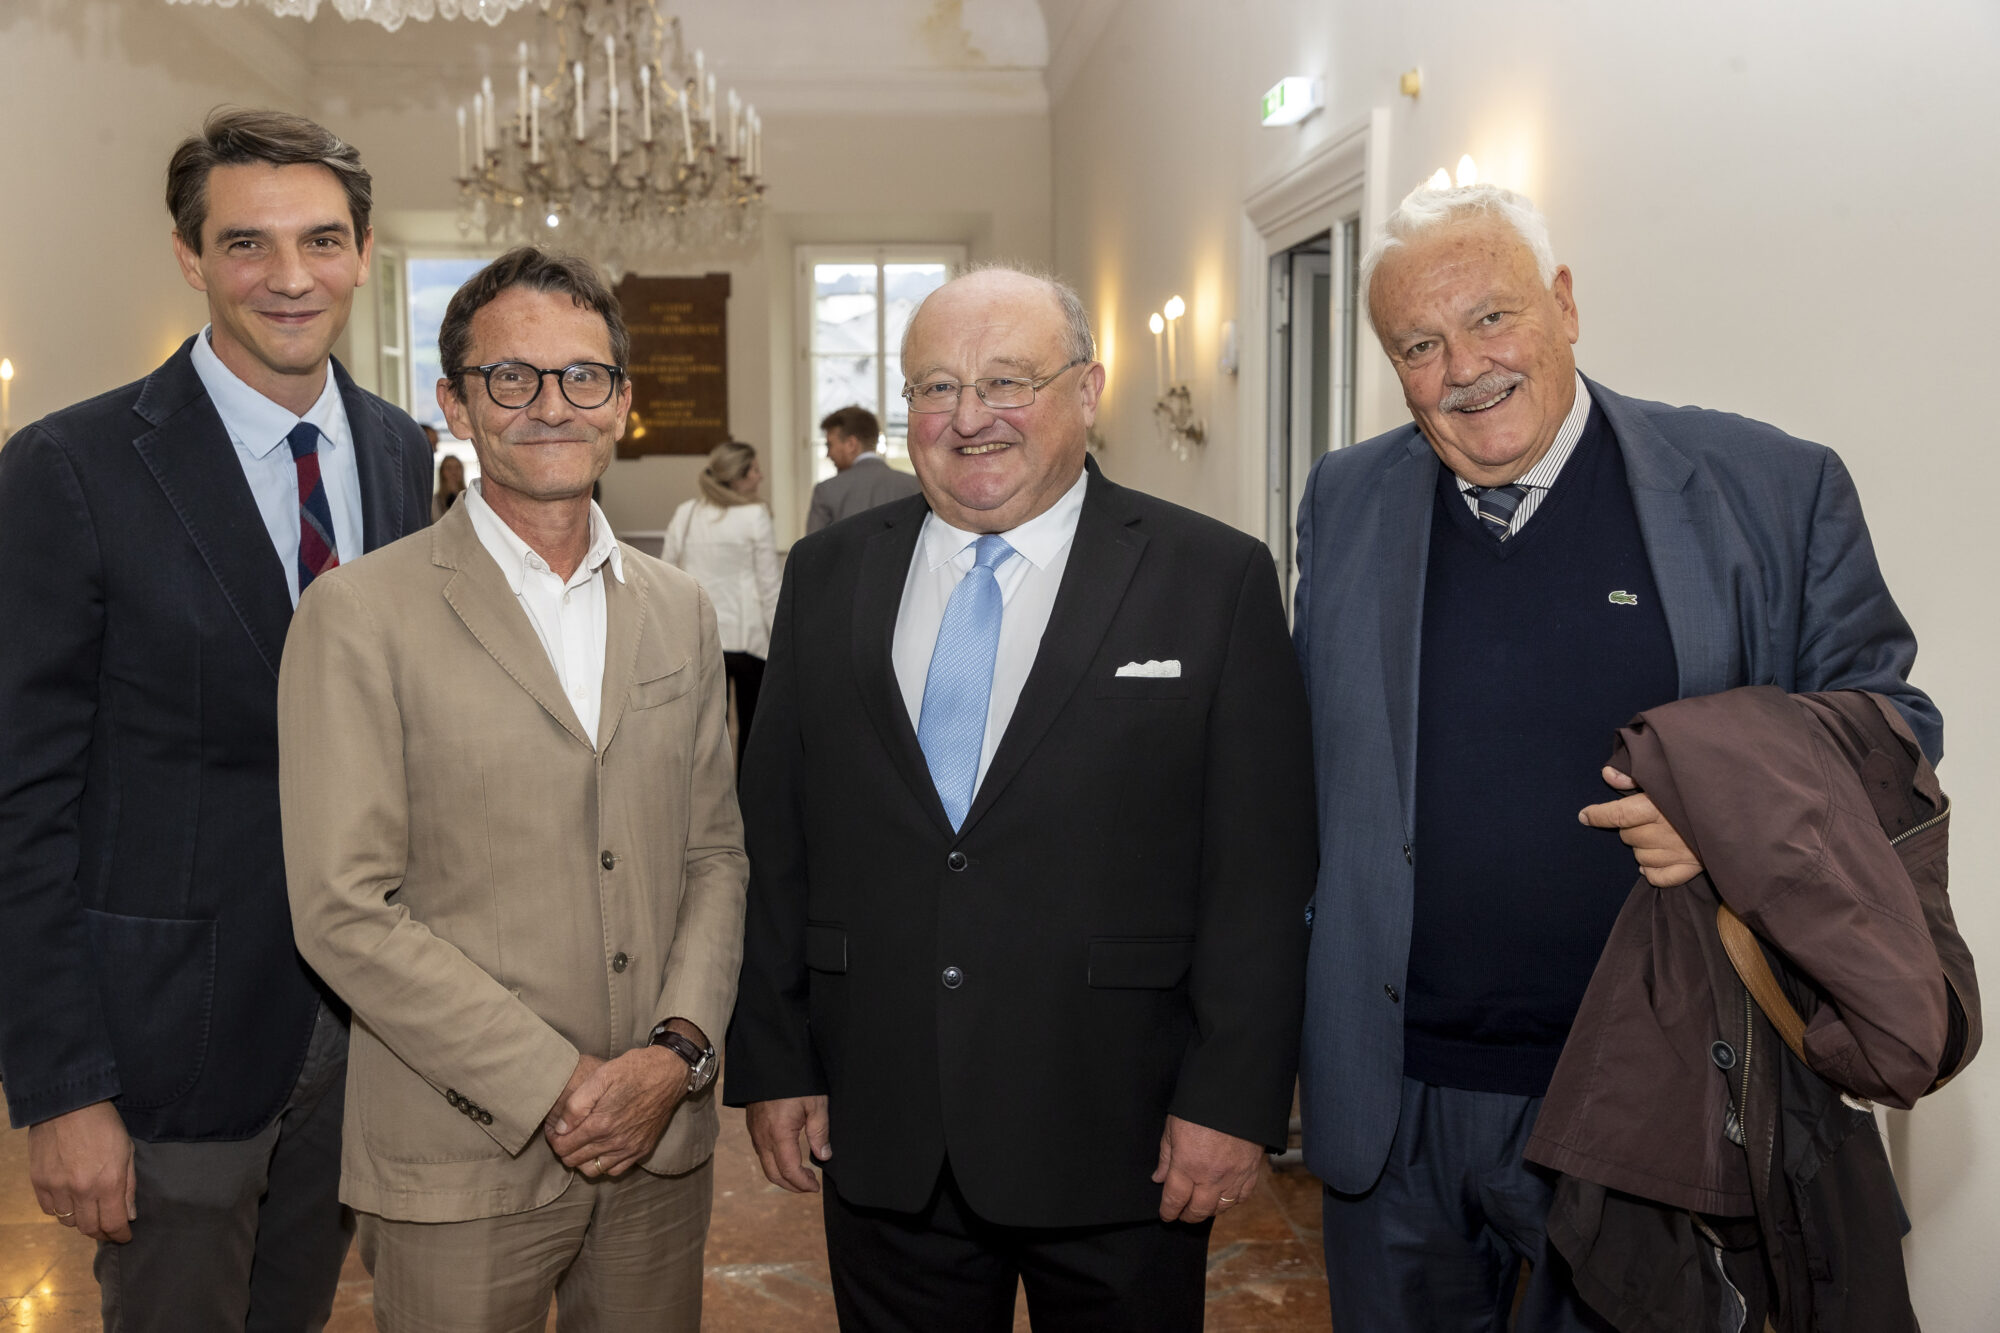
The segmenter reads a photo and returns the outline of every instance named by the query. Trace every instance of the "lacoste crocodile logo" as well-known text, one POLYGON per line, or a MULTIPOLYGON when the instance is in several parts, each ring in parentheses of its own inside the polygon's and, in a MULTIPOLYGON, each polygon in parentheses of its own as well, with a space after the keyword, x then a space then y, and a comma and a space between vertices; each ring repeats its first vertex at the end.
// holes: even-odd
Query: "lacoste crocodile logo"
POLYGON ((1635 606, 1639 603, 1636 595, 1624 590, 1614 590, 1608 594, 1608 601, 1612 604, 1626 606, 1635 606))

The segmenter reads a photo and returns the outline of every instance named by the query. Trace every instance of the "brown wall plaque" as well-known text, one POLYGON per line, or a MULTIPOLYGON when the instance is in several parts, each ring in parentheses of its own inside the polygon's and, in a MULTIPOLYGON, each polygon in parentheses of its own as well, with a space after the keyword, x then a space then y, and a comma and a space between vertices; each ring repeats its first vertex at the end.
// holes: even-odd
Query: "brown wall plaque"
POLYGON ((712 273, 699 278, 626 276, 615 289, 631 336, 630 376, 633 388, 632 414, 616 452, 621 459, 656 455, 700 455, 729 438, 726 360, 726 312, 731 280, 728 273, 712 273))

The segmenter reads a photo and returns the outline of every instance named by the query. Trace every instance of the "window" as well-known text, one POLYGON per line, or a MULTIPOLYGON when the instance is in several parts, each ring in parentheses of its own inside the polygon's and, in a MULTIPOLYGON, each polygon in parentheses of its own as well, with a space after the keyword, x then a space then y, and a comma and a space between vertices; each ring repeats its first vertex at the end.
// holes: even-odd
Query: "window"
POLYGON ((817 422, 842 406, 859 405, 873 412, 883 424, 882 451, 892 465, 907 468, 907 403, 900 397, 903 379, 898 352, 907 322, 922 299, 944 282, 951 268, 964 261, 960 247, 881 247, 859 248, 803 247, 799 250, 807 392, 800 397, 806 409, 802 432, 812 464, 810 475, 814 484, 833 475, 834 469, 824 452, 817 422))
POLYGON ((420 423, 432 426, 440 433, 439 460, 448 455, 461 458, 468 483, 479 475, 478 461, 471 442, 455 440, 436 401, 435 385, 443 373, 439 358, 438 336, 447 306, 459 287, 490 262, 488 257, 410 258, 404 263, 407 298, 406 335, 401 360, 407 364, 407 401, 411 415, 420 423))

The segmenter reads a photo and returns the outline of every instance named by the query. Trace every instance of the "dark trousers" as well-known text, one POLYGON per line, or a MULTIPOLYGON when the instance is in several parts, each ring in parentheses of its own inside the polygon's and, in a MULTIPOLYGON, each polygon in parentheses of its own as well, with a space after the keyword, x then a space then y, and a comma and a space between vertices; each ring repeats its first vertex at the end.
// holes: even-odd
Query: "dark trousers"
POLYGON ((279 1117, 261 1133, 241 1141, 174 1143, 135 1142, 136 1218, 127 1244, 100 1242, 94 1262, 106 1333, 315 1333, 328 1321, 355 1218, 337 1199, 348 1026, 322 1004, 299 1080, 279 1117))
POLYGON ((1566 1264, 1545 1239, 1545 1221, 1553 1195, 1553 1176, 1524 1162, 1522 1153, 1541 1106, 1541 1098, 1443 1088, 1404 1078, 1399 1125, 1380 1181, 1363 1196, 1326 1191, 1323 1206, 1324 1240, 1333 1327, 1345 1333, 1507 1333, 1612 1333, 1612 1326, 1583 1303, 1570 1281, 1566 1264), (1517 1320, 1509 1324, 1524 1261, 1530 1266, 1517 1320))
POLYGON ((1195 1333, 1203 1324, 1206 1256, 1211 1225, 1152 1221, 1088 1228, 1025 1228, 1001 1226, 978 1218, 961 1194, 947 1164, 927 1208, 915 1214, 857 1207, 842 1201, 830 1176, 822 1178, 825 1227, 838 1322, 847 1333, 1007 1333, 1012 1327, 1017 1285, 1025 1287, 1031 1326, 1040 1333, 1195 1333))
POLYGON ((766 664, 765 659, 746 652, 724 652, 725 677, 734 687, 736 696, 737 728, 736 757, 740 772, 744 746, 747 742, 766 664))

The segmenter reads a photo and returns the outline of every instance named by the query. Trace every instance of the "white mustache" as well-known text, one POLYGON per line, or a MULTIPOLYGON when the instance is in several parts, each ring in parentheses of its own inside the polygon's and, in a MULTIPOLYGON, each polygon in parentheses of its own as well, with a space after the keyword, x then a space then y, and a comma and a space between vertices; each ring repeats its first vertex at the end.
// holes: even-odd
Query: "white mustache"
POLYGON ((1496 371, 1486 372, 1470 385, 1448 389, 1439 400, 1438 407, 1439 412, 1454 412, 1473 405, 1486 403, 1525 380, 1525 375, 1517 372, 1496 371))

